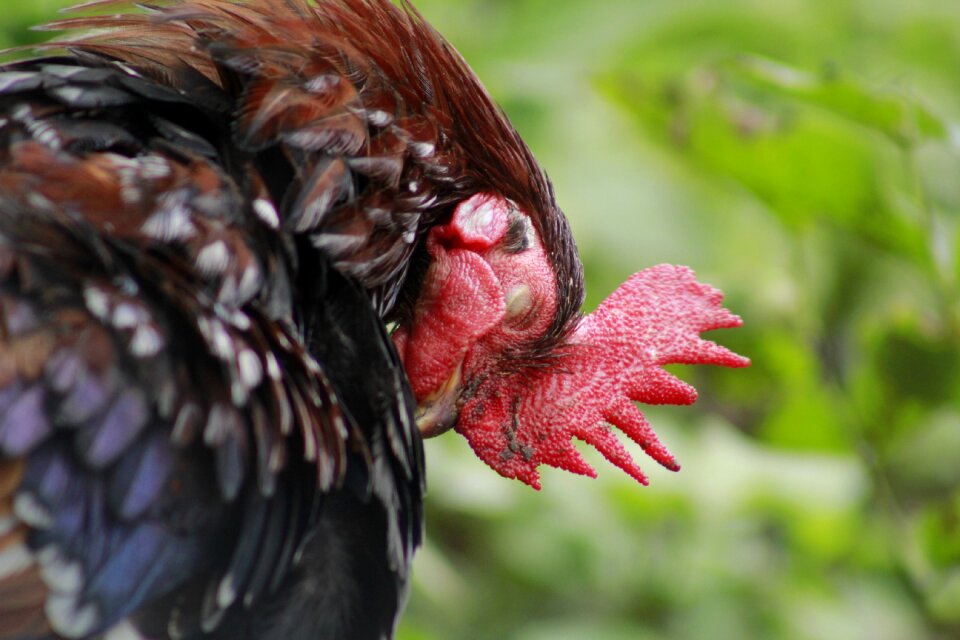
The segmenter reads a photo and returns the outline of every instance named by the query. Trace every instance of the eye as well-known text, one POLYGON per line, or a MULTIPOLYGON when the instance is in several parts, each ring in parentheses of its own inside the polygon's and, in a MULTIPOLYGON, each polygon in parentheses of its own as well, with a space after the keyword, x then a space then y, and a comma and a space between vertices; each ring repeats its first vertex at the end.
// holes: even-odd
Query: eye
POLYGON ((524 251, 534 244, 535 240, 535 231, 532 224, 527 217, 518 212, 510 223, 502 241, 502 246, 504 251, 510 254, 520 253, 524 251))
POLYGON ((509 290, 506 295, 506 319, 516 319, 521 317, 531 310, 533 303, 533 296, 529 285, 522 284, 514 287, 509 290))

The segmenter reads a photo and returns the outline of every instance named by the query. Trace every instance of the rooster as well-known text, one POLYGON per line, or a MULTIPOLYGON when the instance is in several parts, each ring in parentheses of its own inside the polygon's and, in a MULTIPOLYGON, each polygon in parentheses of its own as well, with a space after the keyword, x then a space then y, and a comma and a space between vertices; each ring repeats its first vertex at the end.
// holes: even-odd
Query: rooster
POLYGON ((421 439, 455 428, 493 470, 538 488, 540 464, 595 475, 570 442, 582 439, 643 484, 647 479, 608 425, 614 425, 662 465, 678 468, 633 402, 690 403, 696 392, 660 368, 667 363, 747 364, 746 360, 698 336, 703 331, 740 324, 686 268, 662 265, 635 274, 591 315, 580 316, 584 285, 576 247, 544 171, 461 57, 411 7, 382 0, 172 0, 134 10, 117 0, 99 0, 47 29, 67 32, 29 59, 0 69, 0 639, 75 638, 352 639, 390 638, 406 595, 411 559, 421 540, 424 479, 421 439))

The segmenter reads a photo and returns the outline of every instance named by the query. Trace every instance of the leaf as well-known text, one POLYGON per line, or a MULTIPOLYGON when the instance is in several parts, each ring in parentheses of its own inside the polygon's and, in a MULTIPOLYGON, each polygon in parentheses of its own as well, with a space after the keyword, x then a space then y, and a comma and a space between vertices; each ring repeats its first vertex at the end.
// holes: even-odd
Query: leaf
POLYGON ((910 184, 894 151, 862 134, 862 129, 828 112, 778 96, 761 99, 728 80, 719 67, 701 66, 674 77, 643 78, 624 70, 600 79, 597 86, 605 95, 631 115, 644 134, 673 151, 701 177, 743 187, 766 205, 769 211, 795 231, 823 222, 851 231, 872 244, 922 263, 929 254, 923 220, 910 208, 903 210, 892 196, 908 189, 910 184))
POLYGON ((944 140, 951 134, 951 124, 941 118, 918 99, 905 93, 866 86, 864 82, 844 75, 836 66, 826 66, 818 75, 761 56, 741 55, 724 66, 738 78, 774 95, 786 97, 819 107, 882 133, 898 144, 911 147, 925 140, 944 140))

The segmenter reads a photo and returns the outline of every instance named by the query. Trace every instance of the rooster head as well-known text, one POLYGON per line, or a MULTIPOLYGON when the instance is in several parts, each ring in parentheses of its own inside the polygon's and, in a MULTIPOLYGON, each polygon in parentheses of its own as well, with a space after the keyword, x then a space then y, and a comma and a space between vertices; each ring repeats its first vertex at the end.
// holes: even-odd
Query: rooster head
POLYGON ((633 402, 688 404, 696 399, 696 390, 665 371, 661 365, 706 363, 739 367, 750 361, 700 337, 700 332, 740 325, 740 319, 721 306, 721 293, 696 281, 689 268, 659 265, 633 275, 587 317, 564 312, 566 287, 577 288, 573 277, 559 282, 556 257, 547 249, 530 217, 510 200, 491 193, 479 193, 459 203, 448 223, 432 228, 425 243, 431 259, 412 320, 393 335, 418 401, 418 423, 424 436, 433 436, 452 428, 464 435, 477 455, 500 474, 540 488, 538 466, 543 464, 590 476, 596 473, 571 444, 574 437, 596 447, 607 459, 644 485, 648 480, 611 428, 616 426, 659 463, 672 470, 680 468, 633 402))

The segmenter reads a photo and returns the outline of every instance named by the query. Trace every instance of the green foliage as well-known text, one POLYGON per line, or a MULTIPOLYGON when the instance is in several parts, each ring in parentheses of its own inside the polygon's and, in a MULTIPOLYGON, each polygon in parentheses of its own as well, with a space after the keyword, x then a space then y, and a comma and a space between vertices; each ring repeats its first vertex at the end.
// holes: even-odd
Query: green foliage
POLYGON ((715 338, 754 358, 748 371, 676 369, 702 389, 698 407, 651 409, 648 416, 685 465, 678 477, 655 471, 650 488, 635 487, 601 461, 597 483, 547 471, 541 495, 487 476, 459 440, 429 443, 431 494, 430 540, 405 626, 414 638, 891 638, 952 638, 960 635, 960 160, 958 148, 960 7, 953 3, 692 1, 688 2, 614 0, 598 5, 580 2, 437 0, 419 4, 478 69, 550 171, 580 241, 587 268, 590 305, 598 302, 630 272, 660 261, 687 263, 724 291, 747 325, 715 338), (437 575, 447 575, 457 588, 437 587, 437 575))
MULTIPOLYGON (((945 639, 960 637, 960 161, 957 123, 960 112, 960 6, 954 1, 794 0, 605 0, 421 0, 417 6, 464 54, 506 109, 552 176, 580 243, 588 275, 588 306, 593 306, 632 272, 661 261, 688 264, 727 293, 729 306, 745 318, 745 328, 713 336, 755 360, 750 370, 675 369, 701 389, 701 402, 692 408, 652 408, 647 416, 685 466, 678 476, 651 467, 652 486, 642 489, 587 450, 601 474, 596 482, 547 470, 541 494, 495 476, 453 435, 429 443, 429 541, 418 558, 411 602, 400 632, 401 640, 494 639, 945 639)), ((0 37, 10 44, 62 2, 5 0, 0 37)))

